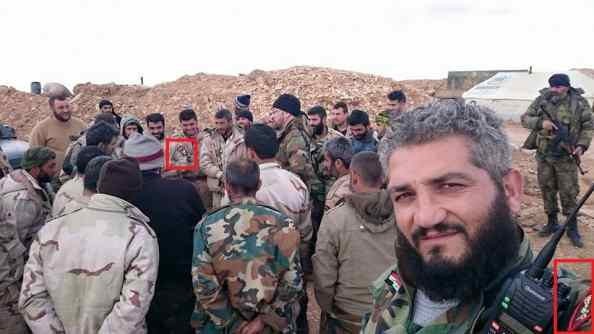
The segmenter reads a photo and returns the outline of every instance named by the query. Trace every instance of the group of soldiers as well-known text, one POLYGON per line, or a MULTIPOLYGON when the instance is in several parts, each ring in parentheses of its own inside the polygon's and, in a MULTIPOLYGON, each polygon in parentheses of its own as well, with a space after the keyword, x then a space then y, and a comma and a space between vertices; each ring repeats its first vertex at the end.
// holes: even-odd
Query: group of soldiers
MULTIPOLYGON (((387 108, 372 120, 364 110, 350 110, 345 102, 335 103, 328 114, 320 104, 303 112, 299 97, 282 93, 262 120, 255 119, 250 109, 250 95, 236 96, 232 110, 219 106, 213 113, 212 128, 205 128, 189 105, 179 113, 179 131, 166 137, 165 118, 160 113, 148 114, 143 121, 131 115, 118 116, 111 101, 100 100, 96 119, 88 125, 73 116, 68 90, 48 96, 51 115, 36 125, 30 136, 31 148, 25 152, 19 169, 7 168, 0 184, 0 333, 308 333, 308 285, 321 309, 320 333, 356 333, 477 332, 488 326, 487 309, 508 276, 533 260, 529 243, 515 219, 521 209, 522 177, 511 165, 511 150, 500 120, 489 109, 455 100, 437 101, 408 112, 405 93, 396 90, 386 96, 387 108), (55 196, 43 184, 52 184, 55 196)), ((552 78, 551 87, 543 95, 556 97, 555 103, 541 95, 521 120, 538 134, 539 177, 549 221, 541 233, 546 236, 557 228, 556 189, 560 189, 564 215, 576 206, 577 172, 565 178, 575 183, 575 192, 556 173, 571 173, 572 162, 590 146, 592 126, 590 105, 569 84, 552 78), (550 102, 548 113, 569 126, 574 150, 547 155, 555 144, 553 120, 539 112, 540 99, 550 102), (553 174, 558 183, 547 180, 553 174)), ((572 286, 570 310, 587 310, 587 283, 560 276, 572 286)), ((587 328, 592 322, 563 319, 559 325, 566 329, 587 328)), ((579 240, 576 221, 570 228, 572 241, 579 240)))

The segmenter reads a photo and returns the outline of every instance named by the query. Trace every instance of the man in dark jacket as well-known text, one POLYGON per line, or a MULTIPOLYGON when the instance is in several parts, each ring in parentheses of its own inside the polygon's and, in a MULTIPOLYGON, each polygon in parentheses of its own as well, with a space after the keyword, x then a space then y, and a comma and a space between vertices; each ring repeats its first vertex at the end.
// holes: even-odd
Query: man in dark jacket
POLYGON ((369 115, 365 112, 360 110, 353 110, 347 120, 351 134, 350 138, 352 143, 353 155, 363 151, 367 151, 376 152, 377 150, 378 141, 375 137, 373 131, 370 127, 369 115))
POLYGON ((133 202, 142 212, 150 218, 150 225, 157 235, 161 257, 160 261, 158 279, 155 290, 155 295, 147 317, 147 324, 149 333, 193 333, 190 324, 190 317, 195 303, 190 273, 193 248, 193 230, 196 224, 205 212, 203 204, 196 190, 191 183, 182 179, 162 179, 160 173, 164 158, 162 146, 156 138, 139 134, 133 134, 126 142, 124 148, 123 155, 137 159, 143 176, 143 188, 133 202))

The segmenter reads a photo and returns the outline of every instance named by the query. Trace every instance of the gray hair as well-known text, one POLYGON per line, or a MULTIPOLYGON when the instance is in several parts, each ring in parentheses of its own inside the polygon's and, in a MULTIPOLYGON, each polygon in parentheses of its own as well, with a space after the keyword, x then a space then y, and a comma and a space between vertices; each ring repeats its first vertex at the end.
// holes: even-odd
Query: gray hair
POLYGON ((325 152, 327 152, 333 161, 340 159, 347 168, 349 168, 353 155, 351 141, 344 137, 337 137, 331 139, 327 141, 324 147, 325 152))
POLYGON ((471 144, 471 163, 477 167, 486 170, 496 184, 501 184, 502 177, 507 174, 512 166, 511 148, 507 137, 503 130, 503 122, 491 109, 473 104, 466 104, 459 100, 445 100, 431 103, 423 107, 401 114, 395 121, 392 133, 385 138, 378 149, 386 175, 388 175, 389 158, 396 149, 408 146, 424 144, 452 135, 461 135, 468 139, 471 144))

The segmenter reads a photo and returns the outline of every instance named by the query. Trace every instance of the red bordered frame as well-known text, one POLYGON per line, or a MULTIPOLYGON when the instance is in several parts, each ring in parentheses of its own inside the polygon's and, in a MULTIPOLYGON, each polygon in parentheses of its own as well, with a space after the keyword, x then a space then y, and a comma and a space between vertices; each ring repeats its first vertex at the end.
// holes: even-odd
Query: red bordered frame
POLYGON ((558 331, 558 309, 557 300, 558 272, 558 268, 559 264, 564 263, 585 263, 590 264, 591 275, 591 279, 594 279, 594 259, 553 259, 553 277, 554 281, 553 290, 553 299, 554 315, 553 320, 554 330, 554 334, 568 334, 572 333, 589 334, 594 334, 594 325, 589 332, 579 331, 558 331))
POLYGON ((199 166, 199 160, 198 156, 199 148, 199 141, 193 138, 183 138, 165 137, 165 171, 191 171, 198 170, 199 166), (186 166, 180 166, 176 165, 171 162, 170 151, 171 145, 177 143, 191 143, 193 148, 193 161, 192 165, 186 166))

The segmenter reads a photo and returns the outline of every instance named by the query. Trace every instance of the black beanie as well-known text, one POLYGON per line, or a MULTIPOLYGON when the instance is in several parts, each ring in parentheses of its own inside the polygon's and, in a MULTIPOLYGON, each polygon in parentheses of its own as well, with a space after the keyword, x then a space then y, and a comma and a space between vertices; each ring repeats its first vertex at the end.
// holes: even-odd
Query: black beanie
POLYGON ((129 202, 133 199, 134 195, 142 190, 142 178, 138 162, 132 158, 125 158, 121 159, 109 161, 102 166, 97 184, 97 192, 100 193, 118 197, 129 202))
POLYGON ((273 104, 273 108, 276 108, 284 111, 296 117, 300 116, 302 114, 301 109, 301 105, 299 99, 293 95, 289 94, 283 94, 279 96, 273 104))
POLYGON ((104 106, 108 105, 113 107, 113 105, 111 101, 104 99, 99 102, 99 109, 100 109, 104 106))
POLYGON ((556 86, 570 87, 570 80, 567 74, 554 74, 548 79, 550 87, 558 87, 556 86))
POLYGON ((236 113, 236 118, 245 118, 249 120, 251 122, 253 122, 253 116, 251 112, 247 111, 240 111, 236 113))

